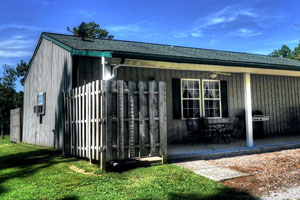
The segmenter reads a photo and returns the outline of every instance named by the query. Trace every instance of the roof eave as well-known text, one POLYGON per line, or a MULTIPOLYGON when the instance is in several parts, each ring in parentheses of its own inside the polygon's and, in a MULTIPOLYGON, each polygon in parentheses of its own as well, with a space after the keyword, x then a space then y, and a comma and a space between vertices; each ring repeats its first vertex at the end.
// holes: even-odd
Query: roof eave
POLYGON ((300 71, 300 66, 281 65, 275 64, 258 63, 250 62, 245 62, 231 61, 225 60, 205 59, 201 58, 179 57, 173 56, 153 55, 137 53, 127 52, 114 51, 113 53, 112 51, 112 57, 122 57, 134 59, 142 59, 156 61, 162 61, 171 62, 184 63, 201 64, 218 65, 229 66, 244 67, 270 69, 290 70, 295 71, 300 71))

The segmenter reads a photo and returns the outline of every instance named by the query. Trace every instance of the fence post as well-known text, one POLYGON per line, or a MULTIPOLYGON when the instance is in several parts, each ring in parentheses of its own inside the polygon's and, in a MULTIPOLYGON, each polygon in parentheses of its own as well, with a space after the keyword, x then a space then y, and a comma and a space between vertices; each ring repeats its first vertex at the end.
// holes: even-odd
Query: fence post
POLYGON ((149 85, 148 89, 149 89, 148 97, 148 101, 149 119, 149 123, 150 131, 149 129, 150 139, 150 154, 152 157, 155 153, 155 135, 157 127, 156 128, 156 123, 154 119, 155 103, 155 93, 154 95, 155 83, 157 82, 153 81, 149 81, 149 85))
POLYGON ((118 115, 117 113, 118 119, 118 132, 119 144, 118 153, 119 159, 124 159, 124 100, 124 81, 118 80, 117 83, 118 94, 117 95, 117 103, 118 109, 117 108, 118 115))
POLYGON ((103 115, 106 117, 106 133, 102 133, 105 134, 106 134, 106 161, 108 161, 112 160, 112 88, 111 90, 112 81, 106 81, 106 104, 107 102, 106 110, 106 114, 103 115))
MULTIPOLYGON (((106 90, 107 86, 106 87, 107 82, 103 80, 100 83, 101 94, 100 99, 100 117, 101 121, 100 134, 100 145, 101 149, 100 154, 100 168, 103 170, 107 169, 106 168, 106 144, 106 130, 107 124, 106 126, 107 120, 107 113, 106 115, 107 109, 107 92, 106 90)), ((98 148, 99 150, 99 145, 98 148)))
POLYGON ((167 161, 167 131, 166 104, 166 83, 164 82, 159 82, 159 120, 160 128, 159 126, 160 140, 160 152, 162 156, 162 163, 166 163, 167 161))
POLYGON ((133 92, 133 82, 129 81, 128 84, 128 121, 129 139, 129 158, 131 158, 135 157, 135 149, 134 132, 134 107, 133 92))
POLYGON ((139 157, 145 156, 146 155, 145 150, 145 123, 144 119, 146 106, 146 101, 144 91, 144 83, 143 81, 139 81, 138 83, 139 97, 139 149, 139 157))

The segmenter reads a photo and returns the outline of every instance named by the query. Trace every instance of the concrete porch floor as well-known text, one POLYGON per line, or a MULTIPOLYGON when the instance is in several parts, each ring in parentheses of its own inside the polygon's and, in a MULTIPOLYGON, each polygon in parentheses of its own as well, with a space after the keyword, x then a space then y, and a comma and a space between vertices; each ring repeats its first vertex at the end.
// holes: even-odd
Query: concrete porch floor
POLYGON ((258 139, 254 139, 254 147, 250 148, 246 147, 246 141, 244 140, 236 141, 229 144, 200 144, 172 145, 168 145, 168 161, 171 162, 189 161, 203 159, 214 159, 222 157, 229 157, 233 156, 251 154, 268 152, 294 148, 300 148, 300 135, 295 135, 291 136, 279 136, 270 138, 258 139))

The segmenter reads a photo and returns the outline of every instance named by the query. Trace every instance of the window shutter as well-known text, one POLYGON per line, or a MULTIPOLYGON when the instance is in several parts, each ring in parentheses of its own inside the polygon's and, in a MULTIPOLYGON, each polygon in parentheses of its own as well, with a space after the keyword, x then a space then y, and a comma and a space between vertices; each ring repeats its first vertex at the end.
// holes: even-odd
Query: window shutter
POLYGON ((182 81, 178 78, 173 78, 172 81, 172 94, 173 112, 173 119, 180 119, 182 118, 181 109, 181 85, 180 81, 182 81))
POLYGON ((225 80, 221 81, 220 80, 221 90, 221 97, 222 113, 222 118, 228 118, 228 101, 227 86, 227 81, 223 81, 225 80))

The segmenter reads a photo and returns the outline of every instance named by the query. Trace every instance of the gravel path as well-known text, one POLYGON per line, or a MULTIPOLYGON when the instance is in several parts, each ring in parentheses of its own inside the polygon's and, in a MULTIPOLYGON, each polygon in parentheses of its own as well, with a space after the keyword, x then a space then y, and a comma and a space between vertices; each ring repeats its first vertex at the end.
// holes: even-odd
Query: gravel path
POLYGON ((300 149, 294 149, 290 150, 286 150, 269 153, 240 156, 219 159, 208 161, 213 164, 225 167, 228 167, 234 170, 250 174, 250 176, 234 178, 232 179, 223 181, 224 184, 230 187, 245 191, 267 199, 293 199, 300 200, 300 149))
POLYGON ((288 189, 285 191, 279 192, 275 192, 269 195, 268 195, 261 197, 261 200, 292 200, 299 200, 300 198, 300 186, 297 187, 288 189))

